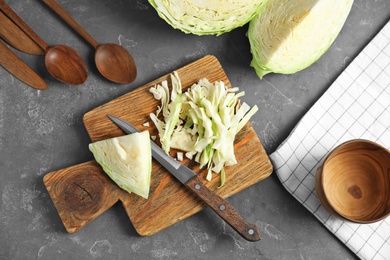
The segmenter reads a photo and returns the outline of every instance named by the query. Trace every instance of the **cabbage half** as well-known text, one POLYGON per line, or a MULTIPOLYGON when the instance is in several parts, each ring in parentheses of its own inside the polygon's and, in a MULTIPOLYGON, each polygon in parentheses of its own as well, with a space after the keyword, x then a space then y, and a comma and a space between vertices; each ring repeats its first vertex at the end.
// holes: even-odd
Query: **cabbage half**
POLYGON ((157 11, 160 17, 162 18, 175 29, 179 29, 184 32, 199 35, 218 35, 230 31, 247 23, 251 20, 267 0, 189 0, 149 0, 149 2, 157 11))
POLYGON ((306 68, 319 59, 327 50, 336 38, 343 26, 352 7, 353 0, 270 0, 253 20, 249 24, 248 35, 251 51, 253 58, 251 64, 260 78, 270 72, 286 74, 291 74, 306 68))
POLYGON ((143 132, 132 134, 115 138, 108 139, 92 143, 89 146, 90 151, 92 152, 96 160, 102 167, 105 173, 120 187, 130 193, 133 192, 142 197, 147 199, 149 194, 152 163, 150 139, 148 130, 143 132))

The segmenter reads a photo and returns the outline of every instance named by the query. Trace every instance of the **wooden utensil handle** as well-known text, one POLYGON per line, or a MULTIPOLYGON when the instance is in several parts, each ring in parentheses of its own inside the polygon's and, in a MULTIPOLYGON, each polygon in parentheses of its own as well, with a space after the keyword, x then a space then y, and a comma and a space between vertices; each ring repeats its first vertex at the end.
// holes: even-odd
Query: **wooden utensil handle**
POLYGON ((43 2, 47 5, 56 13, 69 25, 78 33, 90 44, 96 49, 99 45, 97 41, 86 31, 81 26, 77 21, 73 19, 71 15, 64 10, 55 0, 43 0, 43 2))
POLYGON ((0 10, 9 18, 23 31, 41 48, 46 51, 48 49, 48 45, 27 25, 7 4, 2 0, 0 0, 0 10))
POLYGON ((245 221, 242 217, 234 208, 234 207, 225 200, 209 189, 204 185, 202 180, 197 176, 196 176, 191 179, 184 184, 191 190, 209 206, 223 219, 235 230, 244 238, 249 241, 258 241, 261 239, 259 230, 256 226, 245 221))
POLYGON ((0 40, 0 62, 1 66, 7 70, 17 78, 26 84, 34 88, 42 90, 46 89, 48 86, 45 81, 41 78, 26 64, 15 54, 0 40))

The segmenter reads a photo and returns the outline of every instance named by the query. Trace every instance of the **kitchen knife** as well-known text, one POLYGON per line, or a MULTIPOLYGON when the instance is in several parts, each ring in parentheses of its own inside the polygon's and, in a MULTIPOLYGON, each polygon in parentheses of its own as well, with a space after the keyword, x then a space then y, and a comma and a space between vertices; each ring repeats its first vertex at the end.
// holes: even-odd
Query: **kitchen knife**
MULTIPOLYGON (((167 154, 157 145, 151 140, 152 154, 153 158, 161 164, 174 176, 182 183, 193 192, 217 213, 227 223, 243 237, 249 241, 258 241, 261 239, 259 230, 256 226, 245 221, 233 207, 231 204, 206 187, 200 177, 194 172, 184 165, 177 161, 167 154)), ((127 134, 139 132, 137 129, 128 123, 112 115, 107 115, 113 122, 127 134)))
POLYGON ((0 10, 0 37, 11 46, 18 50, 29 54, 38 55, 43 55, 44 51, 28 36, 15 24, 0 10))
POLYGON ((15 54, 0 40, 0 65, 3 67, 17 78, 26 84, 32 87, 41 90, 45 90, 48 86, 44 80, 38 75, 25 63, 15 54))

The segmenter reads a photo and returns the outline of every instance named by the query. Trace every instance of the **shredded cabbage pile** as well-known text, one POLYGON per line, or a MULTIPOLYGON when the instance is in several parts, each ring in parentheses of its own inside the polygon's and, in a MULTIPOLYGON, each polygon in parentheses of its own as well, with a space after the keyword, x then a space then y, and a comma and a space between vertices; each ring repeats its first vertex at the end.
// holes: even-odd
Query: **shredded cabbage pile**
POLYGON ((237 163, 234 152, 234 145, 235 135, 242 129, 252 116, 259 109, 256 105, 251 108, 247 103, 240 103, 239 98, 245 94, 244 92, 238 92, 238 88, 228 88, 221 80, 212 84, 205 78, 194 84, 183 93, 180 79, 176 71, 170 75, 172 86, 171 94, 169 91, 168 82, 164 81, 150 89, 156 99, 161 101, 161 106, 158 107, 155 113, 151 113, 150 117, 157 128, 162 148, 168 154, 171 148, 186 151, 185 156, 190 159, 193 159, 200 164, 200 168, 207 167, 208 171, 206 178, 208 180, 212 180, 212 172, 221 174, 221 187, 225 182, 226 177, 224 167, 233 165, 237 163))

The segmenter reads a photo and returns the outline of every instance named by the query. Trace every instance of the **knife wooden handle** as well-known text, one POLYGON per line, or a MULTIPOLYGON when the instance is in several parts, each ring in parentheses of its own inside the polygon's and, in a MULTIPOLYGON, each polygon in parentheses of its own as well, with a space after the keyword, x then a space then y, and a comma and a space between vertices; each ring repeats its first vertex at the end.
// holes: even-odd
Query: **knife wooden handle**
POLYGON ((235 230, 244 238, 249 241, 259 241, 261 238, 259 230, 256 226, 245 221, 242 217, 234 208, 234 207, 225 200, 209 189, 203 184, 203 182, 199 176, 195 176, 184 184, 191 190, 210 207, 235 230))

